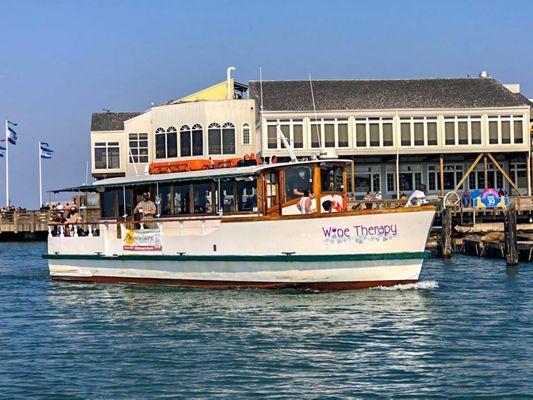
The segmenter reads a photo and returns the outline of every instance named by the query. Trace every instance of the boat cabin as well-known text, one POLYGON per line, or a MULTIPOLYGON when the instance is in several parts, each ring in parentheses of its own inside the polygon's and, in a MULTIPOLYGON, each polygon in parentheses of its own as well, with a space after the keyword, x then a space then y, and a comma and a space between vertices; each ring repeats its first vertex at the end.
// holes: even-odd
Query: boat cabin
POLYGON ((172 218, 182 218, 246 216, 278 216, 301 214, 297 206, 305 189, 313 193, 312 207, 317 214, 346 210, 347 180, 346 168, 350 161, 335 159, 291 162, 287 163, 251 165, 239 167, 215 168, 181 172, 144 175, 131 178, 111 178, 98 181, 91 185, 75 188, 81 191, 99 192, 101 220, 127 221, 137 219, 133 213, 136 205, 141 201, 143 193, 148 192, 157 209, 156 215, 159 219, 172 218))

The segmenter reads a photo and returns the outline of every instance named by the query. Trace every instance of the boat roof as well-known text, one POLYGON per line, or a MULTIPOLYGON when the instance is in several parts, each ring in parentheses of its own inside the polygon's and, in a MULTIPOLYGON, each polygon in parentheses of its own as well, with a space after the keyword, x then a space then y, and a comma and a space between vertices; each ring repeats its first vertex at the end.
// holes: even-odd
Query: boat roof
POLYGON ((263 170, 282 167, 300 165, 306 165, 329 162, 350 164, 351 160, 335 159, 319 159, 317 160, 280 163, 272 164, 264 164, 249 166, 210 169, 194 171, 134 176, 109 178, 96 181, 89 185, 85 185, 74 187, 52 190, 53 193, 66 192, 91 192, 110 187, 134 186, 144 184, 189 181, 196 181, 218 179, 236 177, 244 177, 256 175, 263 170))

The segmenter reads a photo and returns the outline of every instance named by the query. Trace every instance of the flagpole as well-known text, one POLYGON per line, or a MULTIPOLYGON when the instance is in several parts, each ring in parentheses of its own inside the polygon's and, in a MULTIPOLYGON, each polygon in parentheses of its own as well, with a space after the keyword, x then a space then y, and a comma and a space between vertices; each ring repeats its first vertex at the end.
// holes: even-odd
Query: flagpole
POLYGON ((8 209, 10 204, 9 191, 9 151, 8 130, 8 121, 6 118, 5 123, 5 132, 6 154, 6 163, 5 167, 6 179, 6 206, 8 209))
POLYGON ((38 145, 38 149, 39 169, 39 209, 41 208, 43 204, 42 193, 42 167, 41 148, 41 143, 39 140, 38 145))

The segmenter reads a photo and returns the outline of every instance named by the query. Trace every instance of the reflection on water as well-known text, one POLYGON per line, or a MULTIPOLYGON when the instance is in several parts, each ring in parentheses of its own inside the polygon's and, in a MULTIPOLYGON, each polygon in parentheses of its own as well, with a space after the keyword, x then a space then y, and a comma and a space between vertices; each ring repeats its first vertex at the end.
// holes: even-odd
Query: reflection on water
POLYGON ((143 398, 161 396, 198 397, 241 397, 262 396, 281 397, 435 395, 444 396, 502 394, 510 396, 532 392, 531 380, 531 268, 520 266, 511 275, 501 262, 459 257, 448 263, 433 259, 426 263, 421 283, 390 288, 334 293, 298 292, 290 290, 213 290, 160 287, 49 282, 45 263, 38 257, 44 246, 40 244, 12 244, 0 251, 0 359, 4 361, 0 378, 0 392, 8 397, 46 395, 115 398, 143 398))

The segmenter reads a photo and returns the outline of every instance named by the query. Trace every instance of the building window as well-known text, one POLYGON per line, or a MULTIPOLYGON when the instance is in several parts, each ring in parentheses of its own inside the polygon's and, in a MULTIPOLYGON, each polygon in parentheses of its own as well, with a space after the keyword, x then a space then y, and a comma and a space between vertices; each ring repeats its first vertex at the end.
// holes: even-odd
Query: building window
POLYGON ((523 133, 524 119, 522 115, 514 115, 512 116, 489 116, 489 144, 520 144, 524 143, 524 131, 523 133))
POLYGON ((433 122, 427 122, 427 142, 428 146, 434 146, 438 145, 438 129, 437 122, 435 121, 433 122))
POLYGON ((432 165, 428 165, 428 191, 435 191, 439 190, 440 185, 440 181, 439 170, 436 166, 432 165))
POLYGON ((482 143, 481 122, 482 121, 472 121, 471 124, 471 144, 475 145, 478 144, 478 145, 482 143))
POLYGON ((166 158, 166 143, 165 130, 162 128, 157 128, 156 133, 155 131, 156 149, 156 158, 166 158))
POLYGON ((222 133, 221 126, 217 123, 211 123, 208 128, 208 142, 209 154, 215 155, 222 154, 222 133))
POLYGON ((402 122, 401 125, 401 145, 404 146, 410 146, 412 145, 411 138, 411 126, 410 122, 402 122))
POLYGON ((304 148, 304 142, 303 119, 290 119, 286 120, 271 120, 267 121, 267 149, 280 149, 284 147, 278 137, 277 132, 277 125, 279 124, 281 130, 294 149, 300 149, 304 148))
POLYGON ((380 167, 378 166, 372 166, 361 168, 356 166, 355 173, 355 192, 358 194, 365 194, 368 192, 375 193, 381 190, 380 167))
POLYGON ((393 173, 387 173, 387 192, 389 193, 393 193, 396 191, 395 188, 396 184, 395 183, 395 174, 393 173))
POLYGON ((445 145, 478 145, 482 143, 481 116, 452 116, 448 117, 445 117, 444 121, 445 125, 445 145))
POLYGON ((292 143, 294 148, 303 148, 304 146, 303 122, 303 120, 291 120, 292 130, 292 143))
MULTIPOLYGON (((360 123, 356 121, 361 121, 361 119, 356 119, 355 128, 355 145, 358 147, 366 147, 366 122, 364 123, 360 123)), ((367 121, 365 120, 363 119, 363 121, 367 121)))
POLYGON ((522 189, 527 187, 527 170, 526 163, 522 162, 516 162, 511 161, 510 165, 511 175, 513 180, 518 187, 522 189))
POLYGON ((235 126, 229 122, 224 124, 222 129, 218 123, 213 123, 209 125, 208 130, 208 142, 209 154, 215 155, 220 154, 235 154, 235 126))
POLYGON ((167 147, 167 158, 172 158, 177 157, 178 152, 177 145, 177 131, 175 127, 172 126, 167 129, 166 145, 167 147))
POLYGON ((438 144, 437 136, 438 137, 437 119, 434 117, 402 117, 400 120, 400 126, 401 146, 434 146, 438 144))
POLYGON ((456 144, 455 139, 455 122, 451 122, 447 121, 446 123, 445 121, 445 144, 448 145, 454 145, 456 144))
POLYGON ((445 165, 443 170, 444 190, 454 190, 456 186, 462 178, 463 174, 463 165, 458 164, 456 165, 445 165))
POLYGON ((459 122, 458 123, 458 139, 459 145, 467 145, 469 141, 468 140, 468 123, 465 121, 461 121, 459 122))
POLYGON ((311 125, 311 147, 314 148, 321 148, 322 125, 320 122, 312 121, 310 127, 311 125))
POLYGON ((187 125, 183 125, 180 129, 180 156, 183 157, 191 156, 192 155, 192 151, 191 147, 192 143, 191 138, 191 130, 189 126, 187 125))
POLYGON ((336 147, 335 138, 335 127, 334 120, 325 120, 324 123, 324 146, 327 148, 332 148, 336 147))
POLYGON ((129 157, 130 163, 147 163, 149 159, 148 154, 148 133, 129 133, 129 157))
POLYGON ((120 148, 118 142, 96 142, 94 148, 95 169, 120 169, 120 148))
POLYGON ((223 154, 235 154, 236 150, 235 146, 236 138, 235 128, 234 124, 228 122, 223 125, 222 132, 222 150, 223 154))
POLYGON ((371 147, 379 147, 380 145, 380 140, 379 123, 377 122, 370 122, 369 125, 369 142, 371 147))
POLYGON ((250 145, 251 143, 250 129, 250 125, 246 123, 242 125, 242 144, 245 145, 250 145))
POLYGON ((503 188, 503 175, 497 170, 493 164, 487 164, 487 183, 485 183, 485 175, 484 166, 480 165, 476 166, 475 170, 469 175, 469 188, 472 190, 476 189, 480 190, 484 190, 486 188, 484 187, 496 189, 503 188))
POLYGON ((196 123, 191 129, 188 125, 183 125, 180 129, 180 156, 183 157, 203 155, 203 133, 202 126, 196 123))
MULTIPOLYGON (((413 191, 421 185, 422 181, 422 169, 421 165, 402 165, 400 168, 399 180, 400 186, 400 192, 403 192, 404 194, 408 194, 413 191)), ((387 173, 387 192, 391 193, 395 192, 396 185, 395 183, 396 173, 389 170, 387 173)))
POLYGON ((518 144, 522 144, 523 142, 523 123, 521 119, 516 121, 516 119, 512 122, 514 122, 513 127, 514 139, 514 143, 518 144))
POLYGON ((489 144, 498 144, 498 122, 496 121, 489 121, 489 144))
POLYGON ((278 144, 277 125, 267 125, 267 148, 270 149, 277 149, 279 148, 278 144))
POLYGON ((392 118, 356 118, 355 121, 356 143, 356 147, 378 147, 384 146, 385 147, 393 146, 393 133, 392 118))

